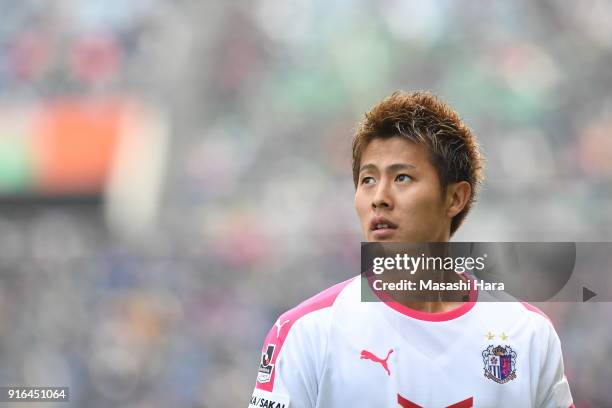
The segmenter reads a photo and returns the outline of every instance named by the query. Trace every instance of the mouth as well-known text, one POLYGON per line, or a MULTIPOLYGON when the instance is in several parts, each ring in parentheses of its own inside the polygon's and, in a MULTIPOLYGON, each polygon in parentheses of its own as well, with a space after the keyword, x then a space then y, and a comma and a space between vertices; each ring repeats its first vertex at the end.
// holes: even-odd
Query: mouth
POLYGON ((377 239, 383 239, 391 237, 394 233, 398 226, 386 218, 382 217, 376 217, 371 220, 370 226, 370 231, 373 237, 377 239))

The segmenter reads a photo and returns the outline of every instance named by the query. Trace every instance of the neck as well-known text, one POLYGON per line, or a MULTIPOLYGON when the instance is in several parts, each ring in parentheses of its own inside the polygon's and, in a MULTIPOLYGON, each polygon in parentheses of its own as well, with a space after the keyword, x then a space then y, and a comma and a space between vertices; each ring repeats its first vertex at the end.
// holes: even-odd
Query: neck
MULTIPOLYGON (((451 311, 470 299, 470 290, 441 290, 437 292, 428 291, 426 294, 421 293, 416 295, 408 291, 404 296, 395 294, 390 296, 399 303, 411 309, 428 313, 438 313, 451 311)), ((417 281, 425 279, 433 281, 437 283, 453 283, 466 280, 455 272, 441 272, 436 276, 432 276, 431 272, 418 272, 414 275, 417 279, 417 281)))
POLYGON ((411 309, 427 313, 438 313, 447 312, 452 310, 458 307, 464 303, 462 302, 447 302, 443 301, 423 302, 409 302, 399 302, 403 305, 411 309))

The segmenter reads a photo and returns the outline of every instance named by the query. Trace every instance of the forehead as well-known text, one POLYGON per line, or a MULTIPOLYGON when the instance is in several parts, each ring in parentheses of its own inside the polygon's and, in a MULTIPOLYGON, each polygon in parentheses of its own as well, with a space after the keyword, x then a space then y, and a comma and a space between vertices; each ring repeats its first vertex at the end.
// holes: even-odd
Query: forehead
POLYGON ((418 167, 419 165, 424 166, 429 164, 428 153, 426 146, 420 143, 413 142, 401 137, 393 137, 389 138, 375 138, 364 148, 359 165, 372 164, 379 166, 383 166, 389 163, 402 163, 411 164, 418 167))

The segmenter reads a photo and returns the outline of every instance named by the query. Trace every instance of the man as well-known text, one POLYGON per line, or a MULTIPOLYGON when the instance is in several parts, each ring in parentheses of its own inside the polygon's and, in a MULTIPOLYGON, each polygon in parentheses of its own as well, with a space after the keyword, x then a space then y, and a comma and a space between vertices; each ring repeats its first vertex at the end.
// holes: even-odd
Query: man
MULTIPOLYGON (((294 408, 361 407, 571 407, 573 403, 564 371, 559 339, 550 321, 535 307, 521 303, 479 303, 474 296, 463 302, 432 301, 380 302, 361 302, 360 279, 354 278, 327 289, 280 316, 265 339, 256 387, 249 406, 294 408)), ((482 179, 482 159, 475 137, 451 108, 427 92, 408 93, 397 92, 376 105, 367 113, 353 140, 353 175, 356 188, 355 206, 366 240, 372 242, 447 242, 468 214, 482 179)))

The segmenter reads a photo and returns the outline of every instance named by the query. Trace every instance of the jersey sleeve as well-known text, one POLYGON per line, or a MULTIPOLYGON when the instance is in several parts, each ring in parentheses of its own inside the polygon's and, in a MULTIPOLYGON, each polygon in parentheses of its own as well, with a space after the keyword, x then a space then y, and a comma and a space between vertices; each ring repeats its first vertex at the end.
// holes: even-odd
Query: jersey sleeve
POLYGON ((318 386, 318 379, 323 367, 326 350, 326 340, 324 332, 325 318, 326 311, 320 311, 300 318, 294 325, 288 315, 284 315, 279 318, 268 334, 264 342, 259 367, 255 389, 249 407, 314 408, 317 402, 318 386))
POLYGON ((542 342, 544 355, 539 377, 536 400, 536 406, 540 408, 564 408, 573 407, 573 402, 568 381, 565 375, 561 346, 559 338, 553 326, 548 322, 546 322, 545 337, 542 342))
POLYGON ((344 288, 355 279, 351 278, 321 292, 280 316, 268 334, 264 342, 255 389, 248 408, 260 407, 273 408, 315 408, 318 398, 318 384, 326 362, 329 329, 331 325, 334 302, 344 288))

